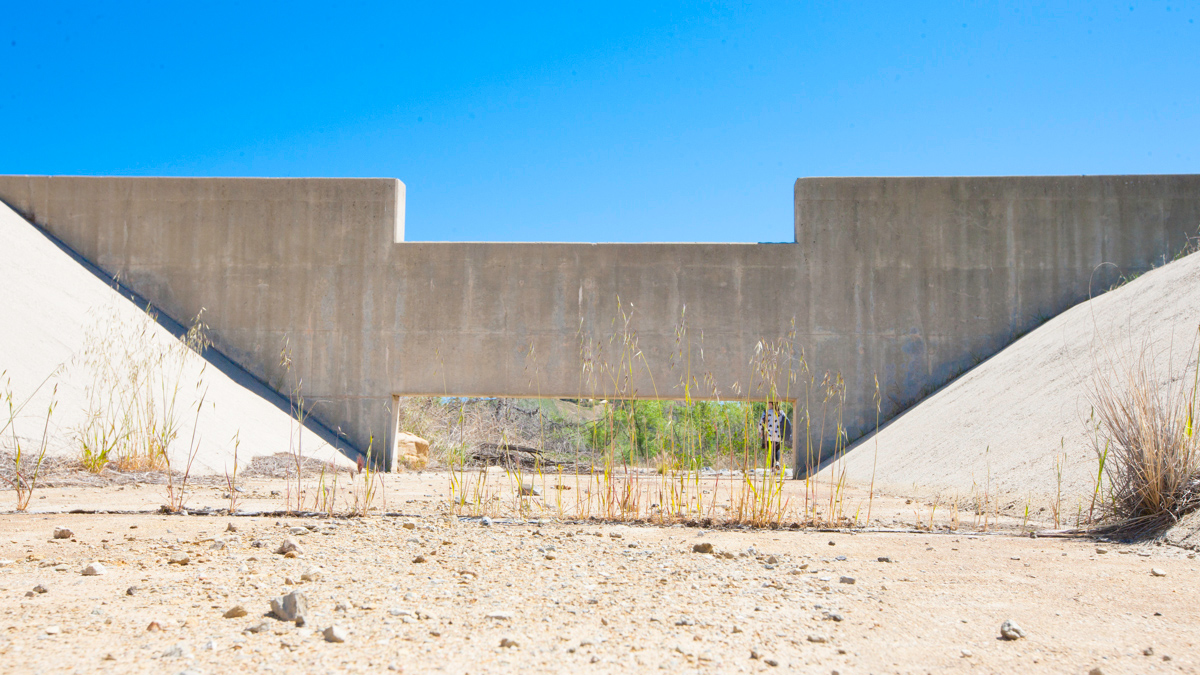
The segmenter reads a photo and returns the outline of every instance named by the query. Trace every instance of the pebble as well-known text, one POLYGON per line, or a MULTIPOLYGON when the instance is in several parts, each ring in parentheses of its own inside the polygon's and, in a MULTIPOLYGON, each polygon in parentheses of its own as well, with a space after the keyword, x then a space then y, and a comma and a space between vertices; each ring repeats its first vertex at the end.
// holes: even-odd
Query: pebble
POLYGON ((480 522, 481 526, 491 526, 493 522, 491 518, 487 516, 483 516, 480 522))
POLYGON ((309 530, 304 527, 291 527, 289 530, 289 534, 293 536, 303 536, 308 534, 309 530))
POLYGON ((106 568, 99 562, 92 562, 85 567, 82 571, 82 576, 98 576, 106 574, 106 568))
POLYGON ((508 637, 505 637, 500 640, 499 646, 503 648, 514 648, 519 646, 518 642, 508 637))
POLYGON ((412 563, 423 563, 427 562, 426 557, 422 555, 418 555, 413 559, 412 563))
POLYGON ((55 527, 53 533, 53 539, 70 539, 74 537, 74 533, 69 529, 65 527, 55 527))
POLYGON ((856 584, 856 580, 854 577, 844 576, 840 576, 839 583, 845 584, 852 585, 856 584))
POLYGON ((1009 619, 1004 621, 1000 628, 1001 637, 1006 640, 1016 640, 1026 637, 1026 631, 1013 620, 1009 619))
POLYGON ((140 591, 140 587, 134 585, 126 588, 126 595, 130 596, 134 596, 140 591))
POLYGON ((180 552, 172 553, 168 560, 168 564, 186 565, 190 562, 190 558, 186 553, 180 552))
POLYGON ((778 559, 775 555, 771 555, 767 557, 765 563, 773 565, 780 563, 778 559))
POLYGON ((323 630, 322 634, 326 642, 335 643, 343 643, 346 641, 347 633, 345 629, 337 625, 331 625, 323 630))
POLYGON ((44 594, 48 592, 48 587, 42 584, 38 584, 33 588, 33 592, 39 594, 44 594))
POLYGON ((826 643, 827 639, 825 636, 812 634, 814 635, 808 635, 807 639, 809 642, 816 643, 826 643))
POLYGON ((509 620, 513 618, 513 613, 505 611, 497 611, 486 614, 486 618, 498 620, 509 620))
POLYGON ((301 574, 301 580, 307 582, 315 582, 320 580, 323 576, 321 570, 317 568, 311 568, 301 574))
POLYGON ((966 649, 962 649, 960 653, 962 658, 970 658, 973 656, 973 652, 970 650, 966 649))
POLYGON ((1164 577, 1167 575, 1165 571, 1159 568, 1152 568, 1150 572, 1152 576, 1159 577, 1164 577))
POLYGON ((694 553, 708 554, 712 553, 714 549, 713 545, 707 542, 703 542, 694 544, 692 548, 694 553))
POLYGON ((294 539, 289 537, 284 540, 280 546, 276 549, 275 553, 281 555, 293 557, 303 554, 303 550, 298 543, 294 539))
POLYGON ((270 603, 272 613, 282 621, 297 622, 308 614, 308 605, 306 596, 300 591, 294 591, 284 596, 273 598, 270 603))
POLYGON ((226 531, 229 532, 238 532, 238 527, 233 523, 231 522, 227 524, 226 531))
POLYGON ((879 556, 877 559, 878 562, 883 563, 892 563, 893 561, 891 557, 889 556, 879 556))
POLYGON ((51 625, 44 628, 44 633, 47 635, 57 635, 61 633, 61 628, 57 625, 51 625))
POLYGON ((246 616, 248 613, 244 606, 240 604, 238 604, 227 610, 223 615, 226 619, 238 618, 246 616))

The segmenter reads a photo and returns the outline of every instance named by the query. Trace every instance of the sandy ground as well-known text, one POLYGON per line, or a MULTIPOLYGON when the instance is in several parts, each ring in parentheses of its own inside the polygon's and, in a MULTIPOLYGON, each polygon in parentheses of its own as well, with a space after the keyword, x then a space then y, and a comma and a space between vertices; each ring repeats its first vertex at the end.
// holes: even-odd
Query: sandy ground
MULTIPOLYGON (((0 671, 17 673, 431 672, 625 672, 644 671, 869 673, 990 672, 1162 673, 1200 671, 1197 592, 1200 563, 1191 552, 1171 546, 1125 546, 1077 538, 1031 537, 1021 532, 1047 524, 1003 517, 1000 531, 964 521, 953 531, 945 508, 933 518, 934 532, 905 532, 930 515, 929 505, 877 498, 874 518, 899 529, 891 531, 762 530, 604 524, 545 517, 534 519, 497 518, 492 524, 447 513, 448 475, 428 472, 388 476, 385 507, 365 518, 154 514, 163 497, 158 485, 59 488, 40 491, 33 508, 44 513, 0 514, 0 671), (304 593, 310 610, 302 627, 268 616, 270 599, 294 591, 304 593), (1011 618, 1028 632, 1024 640, 1001 640, 998 627, 1011 618), (290 536, 304 549, 298 558, 272 553, 290 536), (322 631, 335 624, 345 632, 345 643, 327 642, 322 631), (99 561, 107 573, 85 577, 81 571, 99 561), (73 538, 53 539, 55 527, 70 528, 73 538), (237 604, 247 609, 245 617, 223 618, 237 604), (101 507, 126 514, 68 513, 101 507), (711 543, 715 554, 694 553, 696 543, 711 543), (170 563, 175 554, 186 554, 187 564, 170 563)), ((282 481, 246 482, 242 510, 282 509, 282 481)), ((219 487, 202 487, 190 499, 193 510, 226 505, 219 487)), ((788 494, 803 495, 803 482, 788 482, 788 494)))
POLYGON ((1095 376, 1120 378, 1126 366, 1145 354, 1162 384, 1180 377, 1195 367, 1197 330, 1200 320, 1200 252, 1147 273, 1117 289, 1069 309, 1022 338, 901 415, 877 435, 858 442, 846 455, 846 476, 853 482, 868 483, 874 471, 879 487, 897 494, 970 498, 986 489, 1014 500, 1031 500, 1042 506, 1061 492, 1072 503, 1089 500, 1099 468, 1094 442, 1090 383, 1095 376))

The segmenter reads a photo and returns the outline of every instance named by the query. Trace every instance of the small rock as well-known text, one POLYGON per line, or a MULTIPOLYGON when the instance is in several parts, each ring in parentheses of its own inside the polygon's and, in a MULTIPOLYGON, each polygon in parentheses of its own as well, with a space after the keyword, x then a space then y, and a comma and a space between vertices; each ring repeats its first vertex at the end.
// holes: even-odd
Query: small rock
POLYGON ((409 530, 414 530, 416 526, 415 523, 409 522, 405 522, 401 524, 403 528, 409 530))
POLYGON ((53 533, 53 539, 70 539, 74 537, 74 533, 69 529, 65 527, 55 527, 53 533))
POLYGON ((57 635, 61 633, 61 628, 57 625, 51 625, 44 628, 44 633, 47 635, 57 635))
POLYGON ((966 649, 962 649, 960 653, 962 658, 970 658, 973 656, 973 652, 970 650, 966 649))
POLYGON ((1153 647, 1149 647, 1143 650, 1143 655, 1147 656, 1151 656, 1154 655, 1154 651, 1153 647))
POLYGON ((290 554, 294 554, 299 555, 303 553, 303 550, 298 543, 291 537, 285 539, 281 545, 276 549, 275 553, 281 555, 287 556, 290 554))
POLYGON ((221 538, 217 538, 209 545, 209 550, 224 550, 228 544, 226 540, 221 538))
POLYGON ((180 552, 172 553, 168 560, 168 564, 182 565, 186 565, 190 562, 190 558, 186 553, 180 552))
POLYGON ((244 632, 247 632, 255 634, 269 632, 271 627, 268 622, 263 621, 246 628, 244 632))
POLYGON ((273 598, 270 602, 271 612, 281 620, 292 622, 308 614, 308 606, 306 596, 301 591, 294 591, 284 596, 273 598))
POLYGON ((543 491, 531 481, 525 480, 521 482, 520 491, 520 496, 541 496, 543 491))
POLYGON ((1151 568, 1151 575, 1157 577, 1164 577, 1167 575, 1165 571, 1159 568, 1151 568))
POLYGON ((225 531, 230 532, 237 532, 238 528, 234 523, 230 522, 231 523, 228 523, 225 531))
POLYGON ((126 595, 130 596, 134 596, 140 591, 140 587, 134 585, 126 588, 126 595))
POLYGON ((422 555, 419 555, 414 558, 412 562, 415 563, 423 563, 427 562, 426 558, 422 555))
POLYGON ((1103 670, 1099 667, 1094 667, 1089 671, 1088 675, 1103 675, 1103 670))
POLYGON ((238 604, 227 610, 223 615, 226 619, 238 618, 246 616, 248 613, 244 606, 240 604, 238 604))
POLYGON ((704 554, 708 554, 713 552, 714 548, 712 544, 707 542, 703 542, 701 543, 697 543, 693 545, 693 552, 698 553, 704 554))
POLYGON ((160 623, 156 621, 152 621, 147 625, 146 632, 161 632, 163 629, 160 623))
POLYGON ((813 634, 815 635, 809 635, 807 638, 808 641, 814 643, 827 643, 827 638, 823 636, 813 634))
POLYGON ((1108 550, 1104 548, 1097 548, 1096 551, 1097 554, 1107 554, 1108 550))
POLYGON ((481 526, 491 526, 493 522, 491 518, 487 516, 483 516, 480 522, 481 526))
POLYGON ((293 536, 303 536, 308 534, 309 530, 304 527, 291 527, 289 530, 289 534, 293 536))
POLYGON ((1026 637, 1026 631, 1015 622, 1010 619, 1003 622, 1000 628, 1001 637, 1006 640, 1016 640, 1026 637))
POLYGON ((505 611, 495 611, 497 612, 492 612, 486 615, 486 618, 498 620, 509 620, 513 618, 513 613, 505 611))
POLYGON ((99 562, 92 562, 85 567, 82 571, 82 576, 98 576, 106 574, 106 568, 99 562))
POLYGON ((840 576, 839 583, 845 584, 852 585, 856 584, 856 580, 854 577, 844 576, 840 576))
POLYGON ((695 621, 691 616, 683 616, 675 622, 675 625, 680 626, 693 626, 697 623, 695 621))
POLYGON ((778 558, 774 555, 769 555, 765 561, 766 564, 774 565, 779 563, 778 558))
POLYGON ((33 592, 40 594, 44 594, 48 592, 48 587, 42 584, 38 584, 33 588, 33 592))
POLYGON ((177 644, 163 651, 161 656, 164 658, 183 658, 186 654, 185 648, 181 645, 177 644))
POLYGON ((502 648, 514 648, 519 646, 519 642, 507 637, 505 637, 500 640, 499 646, 502 648))
POLYGON ((769 666, 774 667, 778 667, 778 661, 773 658, 766 658, 762 661, 769 666))
POLYGON ((314 582, 319 581, 322 577, 322 573, 320 569, 316 568, 311 568, 301 574, 301 580, 307 582, 314 582))
POLYGON ((331 625, 322 631, 322 634, 326 642, 335 643, 344 643, 348 634, 345 629, 336 625, 331 625))

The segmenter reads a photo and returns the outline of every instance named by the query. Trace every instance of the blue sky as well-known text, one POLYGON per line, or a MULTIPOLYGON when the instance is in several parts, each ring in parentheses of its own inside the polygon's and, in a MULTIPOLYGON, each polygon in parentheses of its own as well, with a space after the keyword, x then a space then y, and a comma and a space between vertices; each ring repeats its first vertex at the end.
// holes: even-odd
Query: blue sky
POLYGON ((408 187, 408 240, 581 241, 791 241, 792 187, 797 176, 1171 173, 1200 172, 1200 2, 1106 3, 621 3, 429 3, 131 4, 12 2, 0 16, 0 125, 0 173, 263 176, 383 176, 401 178, 408 187))

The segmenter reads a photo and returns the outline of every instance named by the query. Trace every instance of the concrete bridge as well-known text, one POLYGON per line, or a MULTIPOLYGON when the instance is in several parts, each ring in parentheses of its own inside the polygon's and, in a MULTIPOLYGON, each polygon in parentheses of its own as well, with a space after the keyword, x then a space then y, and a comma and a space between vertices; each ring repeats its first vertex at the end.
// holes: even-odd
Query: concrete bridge
MULTIPOLYGON (((185 323, 202 309, 218 353, 278 393, 290 395, 299 383, 316 420, 338 433, 348 452, 393 445, 396 396, 429 395, 761 399, 771 394, 804 404, 806 378, 839 373, 845 380, 844 428, 851 441, 875 428, 875 377, 881 385, 880 416, 884 422, 1043 321, 1119 280, 1171 259, 1200 228, 1200 175, 956 178, 806 178, 795 181, 795 241, 777 244, 608 244, 404 242, 404 184, 392 179, 289 179, 0 176, 0 200, 168 316, 185 323), (292 352, 290 371, 279 360, 285 342, 292 352)), ((813 428, 828 454, 834 433, 813 428)))

